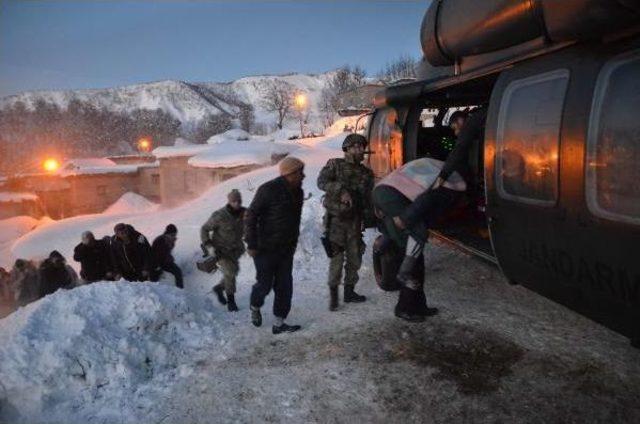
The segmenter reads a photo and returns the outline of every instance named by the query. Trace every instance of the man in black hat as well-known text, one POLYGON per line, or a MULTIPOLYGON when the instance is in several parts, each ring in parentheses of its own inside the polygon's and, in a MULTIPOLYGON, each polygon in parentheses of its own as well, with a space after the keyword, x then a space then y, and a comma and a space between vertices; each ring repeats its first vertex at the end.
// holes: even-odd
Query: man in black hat
POLYGON ((115 235, 111 239, 110 249, 112 258, 112 263, 116 280, 122 277, 129 281, 145 281, 149 280, 151 267, 151 249, 147 239, 130 225, 119 223, 114 228, 115 235))
POLYGON ((158 281, 163 271, 173 274, 175 279, 175 283, 178 288, 183 288, 183 277, 181 269, 175 262, 172 252, 177 239, 177 227, 173 224, 169 224, 162 235, 158 236, 154 241, 151 248, 152 253, 153 267, 151 274, 151 281, 158 281))

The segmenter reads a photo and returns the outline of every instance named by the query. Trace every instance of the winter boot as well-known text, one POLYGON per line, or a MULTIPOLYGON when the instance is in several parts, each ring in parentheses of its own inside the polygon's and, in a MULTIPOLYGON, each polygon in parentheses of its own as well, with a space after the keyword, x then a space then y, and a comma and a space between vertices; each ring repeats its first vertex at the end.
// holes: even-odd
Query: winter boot
POLYGON ((425 317, 436 315, 438 312, 438 308, 431 308, 427 306, 424 290, 419 290, 416 301, 416 313, 425 317))
POLYGON ((252 324, 256 327, 260 327, 262 324, 262 316, 259 308, 256 308, 252 306, 250 307, 251 311, 251 320, 252 324))
POLYGON ((347 303, 360 303, 366 301, 366 297, 355 292, 354 287, 352 286, 345 286, 344 289, 344 302, 347 303))
POLYGON ((273 334, 275 335, 286 332, 286 333, 295 332, 301 329, 301 325, 289 325, 285 323, 280 324, 282 325, 273 325, 272 330, 273 334))
POLYGON ((404 311, 400 311, 396 309, 394 312, 395 316, 409 322, 415 323, 418 322, 424 322, 426 319, 426 317, 422 315, 412 314, 410 314, 404 311))
POLYGON ((413 290, 418 290, 420 287, 419 281, 418 281, 413 272, 417 259, 411 256, 405 256, 399 268, 398 273, 396 277, 399 282, 404 286, 409 288, 413 290))
POLYGON ((235 301, 235 298, 234 294, 227 294, 227 303, 228 311, 233 312, 235 312, 239 310, 239 309, 235 301))
POLYGON ((330 287, 330 297, 329 310, 331 311, 335 311, 338 309, 339 305, 339 291, 337 286, 333 287, 330 287))
POLYGON ((214 286, 213 291, 216 295, 218 299, 218 300, 222 305, 226 305, 227 304, 227 300, 224 295, 224 288, 222 284, 217 284, 219 285, 214 286))

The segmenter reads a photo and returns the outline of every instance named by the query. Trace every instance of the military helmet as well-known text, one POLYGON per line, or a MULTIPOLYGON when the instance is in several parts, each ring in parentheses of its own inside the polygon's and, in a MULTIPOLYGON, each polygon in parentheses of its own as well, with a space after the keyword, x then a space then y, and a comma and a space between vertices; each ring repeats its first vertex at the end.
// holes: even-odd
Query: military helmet
POLYGON ((365 137, 359 134, 352 133, 347 136, 344 140, 342 146, 342 150, 345 152, 351 147, 357 144, 361 144, 362 146, 366 147, 367 143, 367 141, 365 137))

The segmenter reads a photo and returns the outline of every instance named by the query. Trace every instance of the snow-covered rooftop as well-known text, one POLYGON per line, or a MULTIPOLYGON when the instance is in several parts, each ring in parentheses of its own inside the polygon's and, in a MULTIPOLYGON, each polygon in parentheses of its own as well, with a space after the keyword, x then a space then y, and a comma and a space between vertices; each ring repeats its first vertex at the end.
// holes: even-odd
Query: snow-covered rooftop
POLYGON ((273 155, 287 154, 298 148, 295 144, 272 142, 273 138, 266 136, 254 136, 241 129, 234 129, 213 136, 208 139, 206 144, 194 144, 182 138, 178 138, 173 146, 165 146, 156 148, 152 153, 159 159, 175 157, 191 157, 188 162, 191 166, 198 167, 215 168, 259 164, 269 164, 273 155))
POLYGON ((295 144, 252 140, 241 141, 237 140, 235 141, 224 141, 214 145, 210 145, 208 150, 194 156, 188 160, 188 164, 195 167, 214 168, 224 168, 258 164, 256 165, 270 164, 273 156, 278 155, 288 154, 299 148, 295 144))
POLYGON ((117 163, 107 158, 84 158, 80 159, 71 159, 65 162, 58 172, 59 175, 63 177, 82 175, 108 174, 117 173, 127 174, 137 172, 140 167, 151 167, 158 166, 158 163, 120 164, 117 163))
POLYGON ((26 192, 0 192, 0 202, 11 202, 20 203, 18 202, 37 200, 38 198, 37 194, 26 192))

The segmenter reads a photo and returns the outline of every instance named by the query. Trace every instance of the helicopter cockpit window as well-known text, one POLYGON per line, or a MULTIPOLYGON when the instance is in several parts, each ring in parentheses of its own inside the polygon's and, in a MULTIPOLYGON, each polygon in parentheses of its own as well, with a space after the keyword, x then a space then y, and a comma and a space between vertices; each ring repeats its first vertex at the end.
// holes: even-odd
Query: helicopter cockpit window
POLYGON ((615 59, 604 67, 599 77, 594 98, 588 138, 586 188, 588 207, 596 215, 606 218, 640 225, 640 124, 638 120, 638 110, 640 110, 640 51, 633 54, 615 59))
POLYGON ((395 169, 402 165, 402 160, 403 138, 402 131, 398 124, 398 116, 396 110, 392 108, 386 108, 376 112, 371 125, 369 144, 369 149, 373 152, 369 157, 369 165, 376 177, 383 177, 395 169))
POLYGON ((570 72, 566 70, 559 70, 512 82, 506 89, 500 108, 498 124, 496 167, 498 192, 502 197, 526 203, 548 206, 555 205, 558 193, 558 159, 560 128, 564 99, 570 72))

